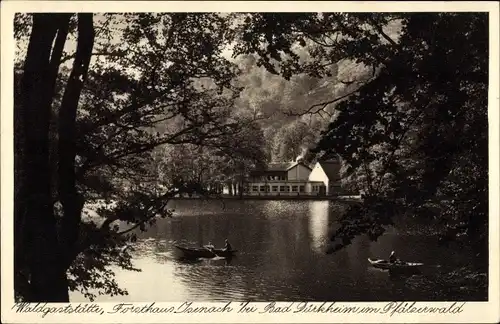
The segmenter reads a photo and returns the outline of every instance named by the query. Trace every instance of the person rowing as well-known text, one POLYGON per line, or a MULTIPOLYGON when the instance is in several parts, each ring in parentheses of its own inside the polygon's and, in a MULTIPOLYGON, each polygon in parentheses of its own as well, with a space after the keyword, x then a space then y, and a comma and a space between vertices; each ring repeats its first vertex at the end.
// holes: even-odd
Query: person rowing
POLYGON ((390 263, 394 263, 398 262, 397 255, 396 257, 395 251, 392 251, 390 255, 389 260, 390 263))
POLYGON ((225 240, 225 245, 224 250, 227 251, 232 251, 232 247, 227 238, 225 240))

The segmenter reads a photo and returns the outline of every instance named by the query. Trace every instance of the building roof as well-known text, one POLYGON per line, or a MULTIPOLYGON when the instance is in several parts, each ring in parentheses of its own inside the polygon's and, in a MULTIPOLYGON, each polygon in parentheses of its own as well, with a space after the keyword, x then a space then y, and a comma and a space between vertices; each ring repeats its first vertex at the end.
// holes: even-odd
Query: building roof
POLYGON ((300 164, 305 167, 309 169, 311 169, 306 165, 301 162, 274 162, 268 164, 266 171, 287 171, 300 164))
POLYGON ((311 170, 311 168, 301 162, 271 162, 273 163, 268 163, 266 168, 262 170, 263 169, 253 171, 259 173, 266 172, 285 172, 300 164, 307 168, 311 170))
POLYGON ((322 161, 318 162, 322 168, 329 180, 338 180, 341 178, 340 175, 340 171, 341 165, 339 161, 331 160, 327 161, 322 161))

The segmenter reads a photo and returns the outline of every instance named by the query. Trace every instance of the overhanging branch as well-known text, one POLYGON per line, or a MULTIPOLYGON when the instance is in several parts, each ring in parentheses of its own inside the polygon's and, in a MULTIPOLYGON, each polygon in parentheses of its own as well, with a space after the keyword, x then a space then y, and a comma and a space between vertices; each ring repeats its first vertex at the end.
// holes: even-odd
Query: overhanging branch
POLYGON ((311 106, 305 111, 300 113, 289 112, 285 112, 283 113, 289 116, 294 116, 298 117, 310 114, 319 114, 322 112, 329 114, 329 113, 324 110, 326 107, 332 104, 336 103, 345 99, 361 90, 361 89, 366 83, 359 87, 355 90, 334 99, 319 103, 315 104, 311 106))

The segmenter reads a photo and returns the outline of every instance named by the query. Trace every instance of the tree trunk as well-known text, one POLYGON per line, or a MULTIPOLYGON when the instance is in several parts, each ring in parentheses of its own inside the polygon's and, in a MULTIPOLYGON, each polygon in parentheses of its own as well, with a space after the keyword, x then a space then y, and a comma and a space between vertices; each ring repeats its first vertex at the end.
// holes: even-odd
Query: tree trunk
POLYGON ((240 174, 239 185, 239 190, 240 188, 239 194, 239 198, 242 199, 243 199, 244 189, 244 182, 245 178, 243 173, 240 174))
POLYGON ((59 266, 61 258, 57 235, 56 221, 53 211, 51 191, 51 171, 49 159, 49 129, 52 99, 54 95, 58 64, 52 63, 59 60, 63 49, 58 47, 61 36, 57 40, 52 52, 52 46, 54 39, 58 33, 65 34, 69 20, 69 14, 34 14, 32 31, 26 57, 21 85, 21 104, 17 115, 21 121, 24 135, 24 142, 22 146, 23 159, 20 167, 23 175, 20 184, 18 202, 23 205, 16 210, 16 244, 20 244, 21 249, 16 249, 17 254, 22 253, 26 256, 30 291, 29 301, 37 301, 60 302, 68 301, 68 293, 66 277, 59 266))
POLYGON ((84 201, 77 191, 76 184, 75 166, 76 148, 76 120, 78 104, 83 85, 86 79, 94 41, 93 17, 91 13, 80 13, 78 16, 78 43, 72 70, 66 86, 59 114, 59 145, 58 149, 59 163, 58 173, 59 185, 59 198, 63 208, 63 215, 61 227, 61 245, 64 255, 64 267, 68 268, 74 260, 79 251, 76 245, 79 234, 79 226, 81 219, 81 214, 84 201))
POLYGON ((23 244, 23 232, 25 219, 23 209, 26 205, 22 198, 23 190, 21 190, 22 185, 25 181, 25 175, 23 166, 25 162, 23 153, 25 143, 24 128, 22 124, 22 107, 21 102, 22 98, 21 89, 21 84, 22 74, 15 74, 14 87, 15 91, 14 100, 14 190, 14 250, 14 267, 15 271, 14 288, 17 297, 29 295, 29 280, 27 276, 27 254, 23 244))

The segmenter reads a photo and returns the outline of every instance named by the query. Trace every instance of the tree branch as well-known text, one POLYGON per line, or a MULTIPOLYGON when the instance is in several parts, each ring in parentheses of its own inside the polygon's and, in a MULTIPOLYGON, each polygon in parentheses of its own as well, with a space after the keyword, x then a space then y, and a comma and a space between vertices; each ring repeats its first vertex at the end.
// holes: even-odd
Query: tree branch
POLYGON ((315 104, 309 107, 306 111, 301 113, 285 112, 283 113, 289 116, 296 116, 298 117, 303 116, 307 114, 319 114, 321 110, 322 111, 326 113, 329 113, 323 110, 330 105, 340 101, 356 93, 362 89, 368 82, 367 82, 355 90, 334 99, 320 103, 315 104))
POLYGON ((369 19, 372 24, 378 33, 395 48, 398 47, 398 44, 383 31, 383 30, 372 17, 369 17, 369 19))
MULTIPOLYGON (((156 208, 155 212, 162 211, 166 207, 170 199, 181 192, 181 190, 174 190, 176 191, 169 192, 154 199, 149 207, 145 212, 146 213, 147 213, 153 210, 152 209, 156 208), (156 204, 160 203, 158 206, 156 204)), ((118 235, 122 235, 127 233, 133 230, 155 217, 155 215, 151 215, 153 216, 146 217, 131 227, 125 230, 115 233, 118 235)))
MULTIPOLYGON (((92 53, 91 56, 102 56, 119 57, 123 57, 126 53, 127 52, 123 50, 119 50, 115 52, 101 51, 92 53)), ((61 59, 61 64, 73 59, 76 57, 76 53, 69 55, 61 59)))

